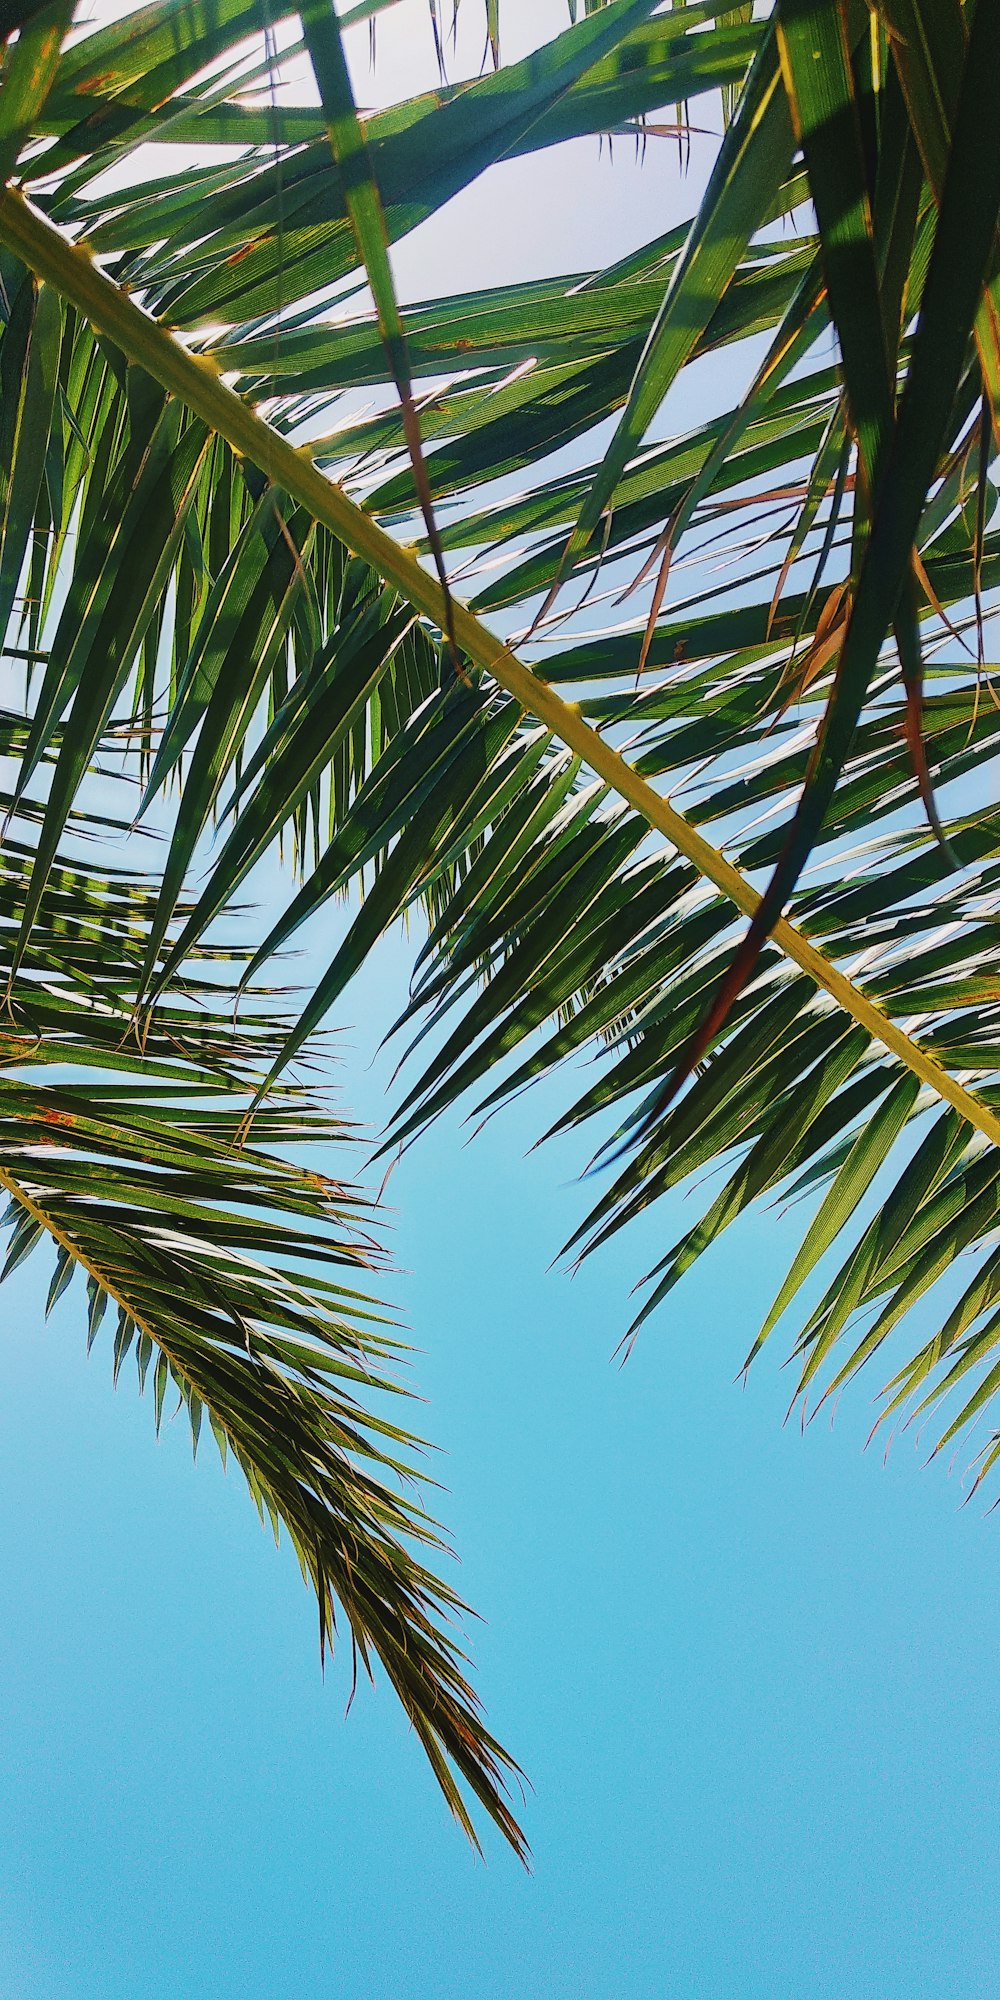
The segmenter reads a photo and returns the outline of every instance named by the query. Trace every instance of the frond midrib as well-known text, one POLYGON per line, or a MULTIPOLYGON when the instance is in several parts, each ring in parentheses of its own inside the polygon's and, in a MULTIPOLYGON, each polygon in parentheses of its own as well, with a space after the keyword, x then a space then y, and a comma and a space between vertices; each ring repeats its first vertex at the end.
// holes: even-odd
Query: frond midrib
MULTIPOLYGON (((445 596, 436 577, 425 571, 411 550, 395 541, 336 484, 319 472, 308 449, 294 447, 226 385, 211 358, 193 354, 98 268, 85 244, 72 243, 17 191, 8 186, 0 194, 0 241, 162 387, 176 396, 234 450, 335 534, 441 630, 446 626, 445 596)), ((754 886, 587 722, 577 707, 536 676, 466 604, 453 599, 455 636, 463 653, 576 754, 655 830, 664 836, 741 914, 752 918, 761 900, 754 886)), ((901 1027, 792 923, 780 918, 772 933, 775 945, 884 1048, 992 1142, 1000 1145, 1000 1117, 901 1027)))

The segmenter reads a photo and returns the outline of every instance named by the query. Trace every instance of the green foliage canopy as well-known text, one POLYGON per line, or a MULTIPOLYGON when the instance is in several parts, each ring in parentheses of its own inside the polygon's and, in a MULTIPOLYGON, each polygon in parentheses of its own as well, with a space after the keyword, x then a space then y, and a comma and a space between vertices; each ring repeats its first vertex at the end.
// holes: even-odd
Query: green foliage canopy
MULTIPOLYGON (((400 1018, 410 1051, 385 1143, 395 1147, 460 1098, 480 1114, 563 1066, 575 1085, 559 1129, 596 1123, 604 1185, 568 1248, 587 1255, 673 1187, 716 1164, 725 1178, 702 1216, 657 1262, 626 1342, 727 1225, 765 1194, 812 1195, 815 1211, 751 1356, 830 1252, 827 1283, 793 1335, 799 1394, 817 1406, 871 1360, 940 1280, 933 1336, 893 1349, 881 1417, 938 1410, 938 1449, 987 1413, 1000 1379, 999 819, 991 802, 1000 713, 988 654, 1000 567, 993 461, 1000 432, 1000 147, 995 142, 1000 0, 778 0, 772 9, 627 0, 591 7, 526 60, 503 64, 499 6, 484 12, 491 71, 360 118, 340 31, 392 6, 278 8, 257 0, 161 0, 82 32, 61 0, 7 8, 0 102, 0 624, 28 697, 0 715, 11 771, 1 884, 6 985, 0 1174, 12 1202, 10 1264, 47 1236, 57 1249, 52 1295, 83 1270, 93 1333, 112 1302, 116 1372, 130 1346, 161 1404, 168 1382, 241 1463, 258 1503, 289 1531, 330 1631, 336 1599, 362 1657, 382 1659, 457 1814, 470 1826, 456 1772, 518 1845, 503 1786, 512 1766, 480 1721, 445 1619, 459 1606, 421 1558, 436 1531, 392 1483, 410 1442, 369 1408, 395 1347, 378 1311, 343 1279, 377 1258, 360 1196, 291 1161, 303 1145, 341 1137, 293 1071, 383 932, 411 907, 426 913, 400 1018), (682 151, 697 104, 726 110, 725 133, 692 220, 601 268, 399 306, 390 248, 495 163, 586 136, 682 151), (339 947, 296 1018, 260 985, 275 954, 309 919, 349 892, 356 899, 339 947), (162 855, 140 875, 105 867, 94 787, 112 757, 137 821, 166 831, 162 855), (250 941, 236 902, 258 862, 280 846, 295 874, 264 943, 250 941), (725 347, 740 394, 693 429, 671 429, 692 366, 725 347), (176 150, 176 168, 150 177, 148 143, 176 150)), ((1000 1457, 1000 1433, 977 1444, 979 1477, 1000 1457)))

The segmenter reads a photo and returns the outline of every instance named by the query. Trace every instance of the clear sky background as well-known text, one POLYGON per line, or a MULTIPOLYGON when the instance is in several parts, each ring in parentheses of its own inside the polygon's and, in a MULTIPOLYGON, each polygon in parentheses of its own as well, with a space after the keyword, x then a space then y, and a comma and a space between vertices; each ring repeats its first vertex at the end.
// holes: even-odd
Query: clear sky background
MULTIPOLYGON (((527 1152, 559 1100, 555 1089, 514 1108, 467 1147, 457 1117, 406 1157, 392 1181, 398 1296, 417 1345, 425 1430, 441 1445, 442 1511, 463 1559, 457 1582, 484 1617, 473 1636, 478 1679, 493 1725, 532 1778, 524 1817, 535 1860, 529 1877, 490 1834, 479 1864, 456 1832, 388 1690, 363 1688, 346 1723, 347 1660, 319 1676, 314 1612, 287 1547, 276 1553, 240 1481, 204 1446, 194 1467, 182 1418, 154 1441, 151 1402, 139 1403, 128 1367, 113 1395, 109 1336, 85 1360, 82 1300, 71 1291, 42 1326, 48 1267, 36 1256, 0 1295, 0 2000, 300 2000, 304 1994, 378 2000, 916 2000, 997 1994, 999 1522, 908 1442, 862 1455, 876 1380, 843 1399, 835 1427, 781 1425, 790 1389, 777 1345, 740 1389, 733 1380, 802 1223, 769 1211, 731 1233, 646 1330, 626 1369, 610 1365, 633 1280, 691 1212, 678 1197, 571 1282, 547 1264, 582 1212, 578 1144, 527 1152)), ((690 207, 672 148, 652 149, 644 167, 583 145, 549 156, 542 176, 504 168, 399 254, 408 295, 606 260, 690 207)), ((345 1106, 377 1124, 389 1067, 374 1052, 400 995, 407 952, 390 941, 347 998, 338 1089, 345 1106)), ((422 0, 384 24, 380 97, 419 87, 427 42, 422 0)), ((508 39, 562 25, 563 5, 507 0, 508 39)))

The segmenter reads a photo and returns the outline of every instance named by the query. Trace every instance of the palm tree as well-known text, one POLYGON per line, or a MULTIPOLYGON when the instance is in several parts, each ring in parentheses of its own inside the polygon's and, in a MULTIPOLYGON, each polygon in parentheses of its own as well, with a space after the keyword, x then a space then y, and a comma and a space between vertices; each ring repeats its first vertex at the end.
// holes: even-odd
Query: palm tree
MULTIPOLYGON (((131 1349, 160 1406, 169 1385, 238 1460, 261 1510, 287 1529, 319 1602, 321 1644, 340 1605, 361 1661, 382 1660, 461 1822, 472 1831, 462 1780, 519 1847, 505 1786, 516 1770, 481 1722, 454 1635, 458 1601, 427 1565, 438 1531, 409 1496, 413 1440, 371 1405, 392 1383, 397 1334, 356 1280, 380 1260, 376 1222, 359 1193, 298 1162, 303 1146, 349 1143, 316 1094, 317 1036, 375 942, 407 910, 424 910, 399 1025, 426 1048, 384 1135, 393 1150, 459 1098, 484 1113, 560 1067, 577 1089, 559 1129, 595 1122, 604 1186, 568 1248, 585 1256, 668 1190, 717 1162, 726 1176, 701 1219, 657 1261, 625 1346, 703 1250, 764 1194, 811 1195, 815 1211, 749 1359, 839 1238, 848 1242, 793 1338, 800 1398, 823 1402, 872 1359, 939 1279, 942 1303, 892 1359, 879 1421, 938 1408, 938 1449, 986 1413, 1000 1378, 1000 995, 996 966, 1000 825, 987 778, 1000 736, 987 644, 1000 564, 992 465, 1000 430, 999 0, 778 0, 773 9, 642 0, 589 4, 531 58, 503 65, 498 0, 484 9, 490 71, 360 120, 340 30, 391 12, 392 0, 365 0, 336 17, 328 0, 152 0, 122 21, 74 28, 72 0, 7 0, 1 93, 0 609, 15 697, 0 720, 10 773, 1 877, 6 985, 0 1169, 14 1222, 8 1266, 45 1238, 57 1254, 50 1298, 83 1271, 93 1334, 112 1303, 115 1373, 131 1349), (495 162, 585 135, 680 151, 698 98, 724 107, 726 130, 692 219, 605 268, 398 307, 387 249, 495 162), (334 957, 304 1002, 262 984, 273 957, 307 919, 355 892, 334 957), (671 429, 692 365, 725 347, 739 395, 691 429, 671 429), (292 886, 262 944, 238 898, 272 849, 289 860, 292 886), (112 866, 115 836, 135 826, 141 864, 112 866), (177 164, 153 178, 142 149, 155 140, 177 164)), ((996 1431, 975 1446, 980 1479, 1000 1455, 996 1431)), ((447 22, 431 0, 442 65, 447 22)))

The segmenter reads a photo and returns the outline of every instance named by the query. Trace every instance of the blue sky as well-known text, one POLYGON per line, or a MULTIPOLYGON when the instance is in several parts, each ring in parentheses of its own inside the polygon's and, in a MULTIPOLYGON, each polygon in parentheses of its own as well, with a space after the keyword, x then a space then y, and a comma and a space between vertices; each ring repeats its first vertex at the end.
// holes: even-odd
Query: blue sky
POLYGON ((731 1381, 780 1252, 778 1226, 752 1225, 691 1283, 620 1373, 607 1361, 621 1318, 625 1272, 612 1258, 569 1284, 544 1266, 579 1196, 553 1183, 570 1161, 522 1154, 529 1133, 510 1118, 463 1154, 444 1127, 397 1174, 401 1292, 424 1353, 419 1365, 466 1592, 484 1615, 474 1649, 492 1720, 530 1772, 531 1878, 490 1838, 484 1867, 464 1848, 385 1689, 363 1688, 345 1724, 346 1663, 319 1679, 313 1612, 288 1551, 275 1552, 239 1483, 204 1450, 195 1469, 180 1422, 153 1443, 151 1414, 98 1345, 88 1365, 71 1296, 42 1331, 38 1279, 28 1270, 7 1288, 0 1365, 0 1700, 0 1989, 9 2000, 234 2000, 249 1990, 288 2000, 310 1990, 370 2000, 405 1992, 412 2000, 606 2000, 606 1996, 904 2000, 997 1990, 997 1529, 906 1445, 888 1463, 860 1451, 868 1413, 863 1395, 843 1406, 835 1430, 781 1428, 784 1381, 764 1362, 743 1393, 731 1381))
MULTIPOLYGON (((468 1146, 456 1117, 409 1154, 391 1181, 397 1295, 420 1351, 415 1370, 465 1594, 484 1616, 473 1637, 478 1679, 493 1725, 532 1778, 524 1815, 535 1863, 528 1877, 492 1836, 478 1864, 456 1831, 385 1687, 363 1688, 346 1723, 347 1662, 319 1674, 314 1613, 288 1549, 276 1553, 239 1481, 204 1448, 195 1467, 180 1419, 158 1441, 127 1370, 113 1395, 107 1339, 85 1360, 81 1301, 71 1292, 42 1326, 47 1267, 32 1259, 0 1294, 0 1988, 1 2000, 298 2000, 306 1992, 365 2000, 674 2000, 949 2000, 957 1991, 998 1992, 998 1515, 991 1519, 908 1441, 863 1455, 874 1381, 843 1400, 835 1427, 781 1425, 790 1388, 775 1347, 741 1390, 733 1381, 798 1226, 771 1211, 736 1229, 647 1329, 626 1369, 611 1365, 632 1281, 687 1213, 680 1198, 572 1281, 546 1267, 583 1208, 573 1144, 530 1153, 551 1101, 520 1103, 468 1146)), ((521 169, 504 170, 427 237, 441 288, 456 255, 467 283, 518 275, 613 254, 681 215, 691 199, 664 150, 639 170, 576 148, 548 161, 545 202, 528 205, 521 169)), ((372 1057, 399 990, 405 954, 396 941, 376 956, 343 1010, 343 1106, 376 1122, 388 1068, 372 1057)), ((408 3, 382 91, 419 85, 422 14, 408 3)), ((411 292, 420 266, 410 244, 399 263, 411 292)))
MULTIPOLYGON (((416 1366, 465 1593, 482 1613, 473 1648, 492 1722, 532 1777, 524 1818, 535 1856, 530 1878, 489 1835, 484 1866, 464 1847, 386 1689, 363 1687, 346 1723, 347 1660, 319 1676, 313 1611, 288 1550, 275 1551, 239 1481, 204 1448, 194 1468, 182 1419, 155 1438, 127 1370, 113 1395, 105 1342, 85 1361, 79 1305, 70 1293, 41 1327, 42 1268, 22 1267, 6 1289, 0 1363, 0 1699, 0 1990, 6 2000, 233 2000, 250 1990, 287 2000, 309 1991, 414 2000, 662 2000, 944 1999, 962 1989, 997 1990, 997 1525, 903 1440, 888 1459, 861 1449, 871 1416, 864 1391, 844 1400, 835 1427, 781 1427, 788 1386, 775 1348, 741 1389, 732 1380, 793 1232, 777 1215, 750 1222, 696 1272, 620 1371, 609 1363, 633 1273, 678 1213, 651 1218, 647 1236, 569 1280, 545 1268, 580 1207, 572 1150, 526 1153, 548 1106, 537 1101, 464 1147, 458 1124, 440 1126, 393 1177, 399 1295, 422 1351, 416 1366)), ((393 945, 360 984, 338 1088, 368 1114, 382 1081, 365 1053, 401 970, 393 945)))

